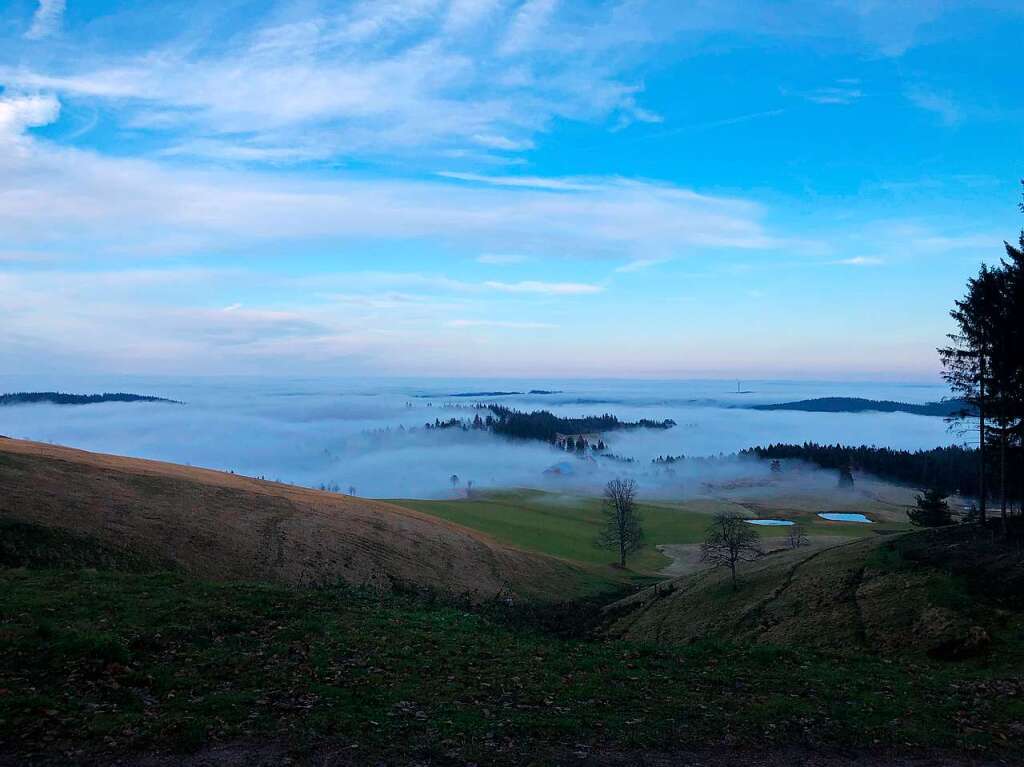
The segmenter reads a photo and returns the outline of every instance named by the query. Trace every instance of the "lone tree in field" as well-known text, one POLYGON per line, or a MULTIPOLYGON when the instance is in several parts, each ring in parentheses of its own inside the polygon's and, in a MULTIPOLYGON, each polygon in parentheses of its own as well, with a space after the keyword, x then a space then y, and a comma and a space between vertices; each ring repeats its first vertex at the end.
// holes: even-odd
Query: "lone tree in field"
POLYGON ((794 524, 788 528, 787 537, 787 546, 794 549, 809 545, 809 540, 805 529, 802 525, 794 524))
POLYGON ((738 562, 753 561, 764 554, 760 544, 760 537, 754 527, 748 524, 743 516, 735 512, 721 512, 715 515, 714 520, 706 532, 705 539, 701 546, 701 561, 707 562, 716 567, 726 567, 730 570, 733 591, 737 589, 736 567, 738 562))
POLYGON ((597 540, 597 545, 603 548, 618 549, 620 566, 625 568, 627 555, 641 548, 643 544, 643 531, 640 518, 636 508, 636 496, 637 486, 634 480, 613 479, 607 483, 604 490, 603 511, 606 517, 606 523, 597 540))
POLYGON ((452 474, 450 478, 450 482, 453 488, 457 487, 460 481, 458 475, 452 474))
POLYGON ((854 486, 854 481, 851 465, 847 462, 839 467, 838 487, 842 489, 852 489, 854 486))
POLYGON ((952 524, 952 518, 945 494, 938 489, 929 489, 916 496, 916 506, 907 510, 907 514, 914 525, 925 527, 934 527, 952 524))

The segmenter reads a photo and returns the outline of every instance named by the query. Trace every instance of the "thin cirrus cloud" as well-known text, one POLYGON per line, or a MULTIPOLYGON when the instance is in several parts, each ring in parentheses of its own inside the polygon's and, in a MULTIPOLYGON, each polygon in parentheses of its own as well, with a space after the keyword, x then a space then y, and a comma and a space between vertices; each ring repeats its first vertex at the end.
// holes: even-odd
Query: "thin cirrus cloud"
POLYGON ((518 329, 528 330, 535 329, 553 329, 558 326, 550 323, 525 321, 476 320, 464 319, 448 321, 446 325, 452 328, 485 328, 518 329))
POLYGON ((826 105, 845 105, 854 103, 862 97, 863 93, 857 81, 844 81, 831 86, 822 87, 811 91, 805 94, 806 99, 814 103, 826 105))
POLYGON ((254 169, 202 169, 152 160, 106 156, 93 151, 59 146, 31 135, 27 128, 52 123, 60 113, 55 97, 0 96, 0 143, 16 143, 18 151, 0 153, 0 190, 5 200, 0 216, 11 249, 46 246, 87 247, 98 256, 130 247, 137 254, 165 249, 168 242, 181 242, 183 250, 242 248, 256 243, 327 238, 434 239, 490 251, 513 241, 526 253, 605 257, 697 246, 761 249, 777 247, 783 240, 762 225, 763 209, 757 203, 739 198, 704 195, 673 184, 610 178, 491 177, 478 174, 457 174, 420 180, 381 178, 302 178, 254 169))
POLYGON ((38 40, 49 36, 57 32, 60 28, 66 5, 66 0, 39 0, 37 8, 34 13, 31 24, 25 35, 27 39, 38 40))
MULTIPOLYGON (((408 155, 470 147, 501 154, 528 151, 553 120, 607 121, 644 120, 649 113, 638 100, 639 85, 626 82, 602 55, 617 42, 598 31, 610 29, 607 18, 583 34, 574 29, 574 56, 568 57, 551 44, 569 27, 556 0, 531 0, 521 3, 459 1, 455 2, 397 3, 355 2, 282 23, 277 13, 230 20, 235 33, 226 40, 211 36, 214 25, 197 25, 176 39, 154 41, 146 52, 132 55, 111 48, 59 68, 28 58, 17 66, 0 66, 0 83, 10 88, 44 90, 64 96, 98 100, 125 125, 159 131, 168 153, 241 161, 301 161, 310 156, 402 153, 408 155), (544 77, 533 74, 542 66, 544 77)), ((63 0, 42 0, 28 35, 37 38, 51 34, 60 26, 63 0)))
POLYGON ((482 254, 474 260, 478 263, 488 265, 505 266, 523 263, 529 260, 529 257, 521 254, 482 254))
POLYGON ((838 265, 855 266, 869 266, 880 265, 884 263, 883 259, 875 257, 858 256, 834 261, 833 263, 838 265))
POLYGON ((614 270, 618 273, 631 273, 643 271, 668 261, 668 259, 651 259, 637 259, 620 266, 614 270))
POLYGON ((552 295, 583 295, 600 293, 605 289, 598 285, 582 283, 568 283, 562 282, 556 283, 536 281, 531 280, 512 283, 493 281, 487 281, 483 283, 484 287, 501 292, 510 293, 522 293, 552 295))

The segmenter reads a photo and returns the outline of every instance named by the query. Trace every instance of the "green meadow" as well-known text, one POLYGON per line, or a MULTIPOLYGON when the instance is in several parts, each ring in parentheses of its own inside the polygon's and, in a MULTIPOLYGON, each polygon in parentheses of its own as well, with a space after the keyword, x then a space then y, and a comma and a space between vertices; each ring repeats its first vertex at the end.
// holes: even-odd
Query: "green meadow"
MULTIPOLYGON (((482 532, 505 544, 611 570, 617 554, 594 544, 603 523, 601 498, 523 489, 476 493, 472 498, 436 500, 397 500, 392 503, 417 510, 482 532)), ((699 499, 682 502, 640 502, 639 507, 646 538, 645 548, 629 557, 629 569, 640 574, 654 574, 668 565, 671 560, 656 549, 658 544, 692 544, 701 542, 714 512, 730 510, 752 516, 785 518, 798 522, 812 535, 859 537, 905 526, 886 521, 871 525, 827 522, 818 518, 812 508, 829 509, 830 505, 802 503, 781 497, 771 503, 755 506, 725 499, 699 499)), ((786 527, 759 527, 759 533, 765 538, 786 536, 786 527)))

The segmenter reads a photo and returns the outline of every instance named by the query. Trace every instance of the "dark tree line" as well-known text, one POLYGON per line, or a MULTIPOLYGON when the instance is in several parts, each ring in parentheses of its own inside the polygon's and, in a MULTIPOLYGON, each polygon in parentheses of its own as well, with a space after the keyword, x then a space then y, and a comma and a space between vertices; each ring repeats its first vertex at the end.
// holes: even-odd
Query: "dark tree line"
POLYGON ((1024 234, 1022 230, 1016 246, 1004 242, 1005 254, 996 266, 982 264, 977 274, 968 281, 965 296, 956 302, 950 314, 956 323, 956 331, 949 336, 949 345, 938 350, 944 369, 944 377, 954 392, 969 404, 972 412, 964 411, 953 416, 954 421, 968 424, 977 430, 977 473, 979 513, 983 523, 986 519, 990 501, 998 504, 1004 530, 1015 502, 1019 510, 1022 502, 1020 484, 1024 471, 1024 234))
MULTIPOLYGON (((915 487, 937 489, 947 495, 956 494, 978 498, 979 486, 977 450, 958 446, 941 447, 929 450, 907 451, 867 446, 824 445, 809 442, 801 445, 791 444, 776 444, 744 450, 740 455, 752 455, 762 459, 777 460, 802 460, 826 469, 839 471, 846 466, 886 479, 915 487)), ((1019 494, 1022 477, 1017 476, 1014 486, 1019 494)))
POLYGON ((120 392, 85 395, 56 392, 17 392, 0 395, 0 405, 47 403, 63 405, 75 405, 94 404, 106 402, 157 402, 177 404, 185 404, 175 400, 153 396, 141 395, 120 392))

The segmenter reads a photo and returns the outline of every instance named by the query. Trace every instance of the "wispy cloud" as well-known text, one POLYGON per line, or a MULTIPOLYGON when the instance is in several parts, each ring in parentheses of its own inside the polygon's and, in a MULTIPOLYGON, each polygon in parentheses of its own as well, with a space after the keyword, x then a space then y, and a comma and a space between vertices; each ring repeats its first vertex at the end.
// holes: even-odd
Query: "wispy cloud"
POLYGON ((475 260, 479 263, 489 265, 494 265, 503 266, 523 263, 529 260, 529 257, 521 254, 485 254, 478 256, 475 260))
POLYGON ((605 289, 601 286, 583 283, 556 283, 536 281, 523 281, 511 283, 492 281, 486 281, 483 286, 493 290, 510 293, 528 293, 550 295, 579 295, 600 293, 605 289))
POLYGON ((499 51, 507 55, 521 53, 533 47, 536 43, 540 35, 550 20, 558 4, 558 0, 526 0, 518 9, 513 18, 499 51))
POLYGON ((883 259, 875 257, 858 256, 839 260, 832 262, 837 265, 856 266, 866 266, 879 265, 884 263, 883 259))
MULTIPOLYGON (((591 29, 573 31, 573 56, 552 48, 550 42, 568 37, 546 33, 561 11, 557 0, 528 0, 522 3, 476 0, 380 3, 357 0, 333 11, 325 8, 302 19, 280 24, 279 15, 251 16, 255 23, 236 25, 229 41, 217 39, 207 26, 184 30, 178 41, 155 45, 136 56, 114 50, 57 68, 44 64, 0 67, 0 84, 104 101, 106 112, 126 126, 146 127, 168 139, 165 150, 209 159, 295 161, 316 157, 402 153, 419 158, 428 150, 439 156, 475 148, 479 152, 514 153, 529 150, 555 119, 592 122, 657 119, 641 102, 638 85, 627 83, 604 56, 617 42, 607 36, 608 22, 598 17, 591 29)), ((64 0, 42 0, 28 37, 41 37, 59 28, 64 0)))
POLYGON ((944 125, 953 126, 959 123, 962 118, 962 109, 950 95, 938 92, 922 86, 917 86, 906 90, 906 96, 909 101, 920 108, 938 115, 944 125))
POLYGON ((59 30, 66 5, 66 0, 38 0, 38 5, 29 28, 25 34, 26 38, 34 40, 45 38, 59 30))
POLYGON ((130 249, 149 252, 194 252, 208 247, 233 248, 298 239, 329 238, 433 239, 496 253, 513 241, 523 254, 587 257, 629 256, 651 258, 649 254, 696 246, 764 249, 778 246, 781 240, 763 229, 761 206, 749 200, 706 195, 671 184, 616 178, 495 177, 456 173, 434 180, 371 179, 337 174, 330 180, 282 175, 256 170, 202 170, 179 164, 103 156, 90 151, 59 148, 26 134, 27 128, 55 120, 60 106, 52 96, 0 97, 0 139, 19 142, 18 152, 0 152, 0 217, 9 249, 35 249, 60 243, 89 248, 97 255, 130 249))
POLYGON ((446 325, 453 328, 468 328, 485 327, 509 329, 523 329, 527 330, 544 329, 554 329, 556 325, 550 323, 523 321, 478 320, 462 319, 458 319, 447 322, 446 325))
POLYGON ((642 271, 666 262, 669 259, 636 259, 616 268, 615 271, 621 273, 630 273, 642 271))
POLYGON ((815 89, 804 94, 805 99, 814 103, 829 105, 844 105, 853 103, 859 100, 863 94, 861 89, 856 81, 849 81, 830 86, 815 89))

